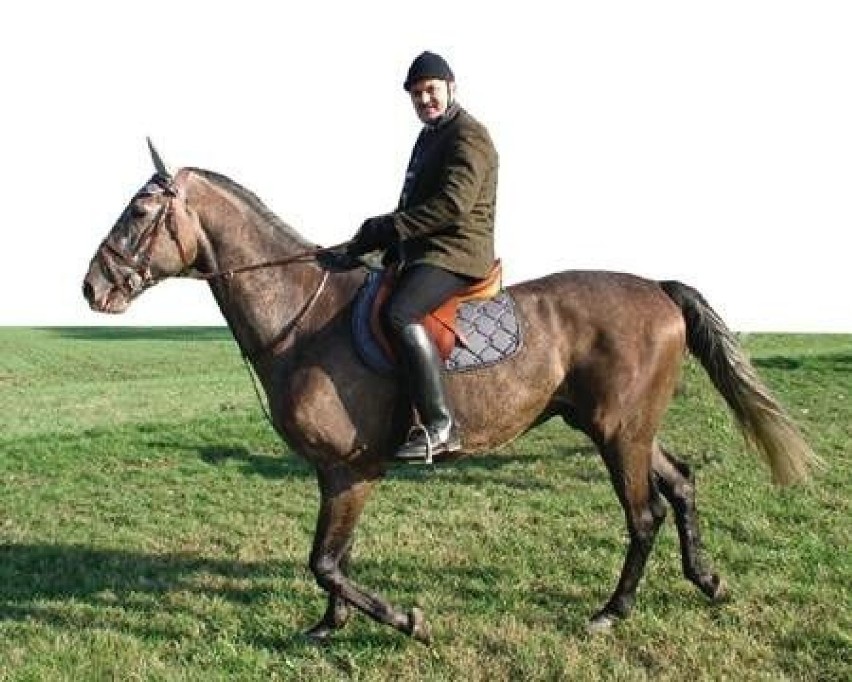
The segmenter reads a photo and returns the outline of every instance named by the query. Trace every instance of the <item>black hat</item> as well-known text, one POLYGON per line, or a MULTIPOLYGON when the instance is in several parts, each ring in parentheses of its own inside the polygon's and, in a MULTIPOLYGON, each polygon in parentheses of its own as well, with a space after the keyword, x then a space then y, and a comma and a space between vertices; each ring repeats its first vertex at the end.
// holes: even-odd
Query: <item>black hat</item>
POLYGON ((421 80, 432 78, 449 81, 454 81, 455 77, 449 65, 444 58, 437 54, 427 51, 425 51, 414 59, 408 71, 406 79, 404 83, 404 90, 409 91, 412 85, 421 80))

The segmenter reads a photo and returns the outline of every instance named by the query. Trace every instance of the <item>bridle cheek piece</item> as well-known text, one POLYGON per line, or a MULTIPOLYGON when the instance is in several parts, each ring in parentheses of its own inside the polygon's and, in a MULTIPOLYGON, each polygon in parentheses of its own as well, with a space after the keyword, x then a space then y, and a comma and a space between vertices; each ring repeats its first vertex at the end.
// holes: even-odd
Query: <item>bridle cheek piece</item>
POLYGON ((117 242, 109 234, 103 241, 98 251, 98 262, 107 279, 126 296, 133 296, 155 283, 151 265, 152 254, 164 228, 176 245, 183 267, 182 273, 188 272, 192 267, 173 221, 174 201, 179 195, 179 191, 172 180, 156 175, 135 197, 162 194, 169 198, 160 208, 153 221, 141 231, 134 250, 129 250, 117 242), (129 273, 120 271, 122 265, 129 273))
MULTIPOLYGON (((195 272, 180 238, 174 219, 174 201, 182 194, 174 179, 158 173, 138 192, 134 199, 145 196, 165 195, 168 199, 160 208, 153 221, 142 230, 133 251, 116 242, 110 234, 105 238, 97 252, 97 260, 105 276, 115 288, 108 295, 109 299, 117 288, 128 298, 134 297, 156 282, 151 267, 151 257, 161 233, 165 230, 176 245, 183 268, 178 274, 208 281, 221 279, 227 282, 238 274, 273 267, 280 267, 295 263, 316 262, 318 255, 324 252, 334 252, 346 246, 349 242, 325 248, 314 247, 283 258, 253 263, 225 270, 216 269, 205 273, 195 272)), ((271 350, 295 329, 318 301, 328 280, 330 271, 322 267, 323 273, 317 287, 301 309, 274 340, 259 352, 265 353, 271 350)))

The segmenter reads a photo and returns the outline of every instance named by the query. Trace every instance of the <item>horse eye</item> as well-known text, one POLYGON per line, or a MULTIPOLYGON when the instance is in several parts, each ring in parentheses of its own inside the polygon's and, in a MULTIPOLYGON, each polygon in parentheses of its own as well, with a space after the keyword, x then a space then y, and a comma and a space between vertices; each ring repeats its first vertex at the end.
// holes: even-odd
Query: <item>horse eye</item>
POLYGON ((135 203, 130 206, 130 213, 133 218, 139 218, 143 217, 148 214, 147 208, 143 205, 135 203))

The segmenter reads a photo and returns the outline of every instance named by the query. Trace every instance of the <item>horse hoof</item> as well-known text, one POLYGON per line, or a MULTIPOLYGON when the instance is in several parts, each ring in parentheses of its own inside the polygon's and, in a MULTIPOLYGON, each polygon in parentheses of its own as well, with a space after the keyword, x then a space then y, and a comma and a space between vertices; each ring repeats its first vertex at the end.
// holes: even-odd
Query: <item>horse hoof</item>
POLYGON ((616 621, 616 617, 611 614, 605 612, 601 612, 590 619, 590 620, 586 628, 587 633, 591 635, 597 635, 611 631, 616 621))
POLYGON ((701 591, 711 603, 717 603, 725 601, 728 596, 728 588, 727 583, 716 574, 712 573, 701 576, 696 582, 701 591))
POLYGON ((719 576, 714 576, 714 581, 715 585, 713 591, 709 596, 712 602, 721 602, 726 601, 729 595, 728 585, 725 580, 718 577, 719 576))
POLYGON ((425 617, 421 609, 414 607, 409 615, 409 633, 415 640, 427 645, 431 644, 431 634, 429 626, 426 622, 425 617))
POLYGON ((330 641, 334 630, 326 625, 319 624, 302 633, 302 639, 309 644, 320 645, 327 645, 330 641))

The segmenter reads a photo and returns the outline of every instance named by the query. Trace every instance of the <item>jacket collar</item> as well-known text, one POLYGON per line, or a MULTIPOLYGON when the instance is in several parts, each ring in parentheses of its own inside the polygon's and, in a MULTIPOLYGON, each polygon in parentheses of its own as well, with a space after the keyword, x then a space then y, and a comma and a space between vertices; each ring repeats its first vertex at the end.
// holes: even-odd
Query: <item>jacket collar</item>
POLYGON ((460 104, 454 101, 448 107, 442 115, 433 123, 425 124, 424 126, 427 131, 437 131, 446 125, 455 118, 456 118, 461 110, 460 104))

